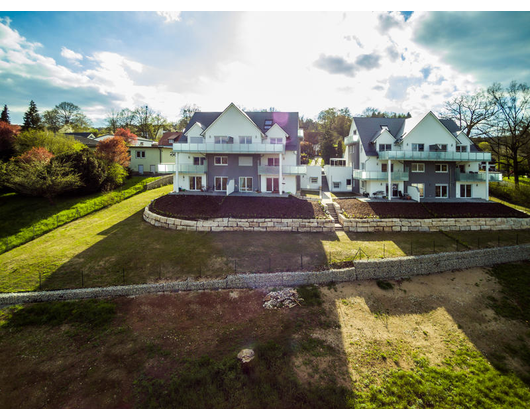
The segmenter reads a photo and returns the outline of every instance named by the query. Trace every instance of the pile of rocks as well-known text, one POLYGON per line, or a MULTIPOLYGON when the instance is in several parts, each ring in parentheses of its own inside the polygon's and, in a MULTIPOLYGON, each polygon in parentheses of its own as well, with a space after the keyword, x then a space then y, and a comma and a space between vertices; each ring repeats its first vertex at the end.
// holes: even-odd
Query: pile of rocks
POLYGON ((267 309, 276 309, 284 307, 291 308, 297 305, 300 305, 303 299, 298 296, 298 292, 294 289, 283 289, 278 291, 272 291, 263 298, 264 302, 263 307, 267 309))

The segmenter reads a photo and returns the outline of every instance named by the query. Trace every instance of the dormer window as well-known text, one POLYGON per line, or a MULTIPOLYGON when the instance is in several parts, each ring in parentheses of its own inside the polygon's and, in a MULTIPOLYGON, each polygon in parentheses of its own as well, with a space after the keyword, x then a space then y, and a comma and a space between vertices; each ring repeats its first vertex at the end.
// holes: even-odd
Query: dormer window
POLYGON ((271 119, 266 119, 264 123, 264 131, 268 131, 271 128, 273 124, 273 120, 271 119))
POLYGON ((384 130, 390 131, 389 130, 389 129, 387 125, 381 125, 381 129, 384 130))

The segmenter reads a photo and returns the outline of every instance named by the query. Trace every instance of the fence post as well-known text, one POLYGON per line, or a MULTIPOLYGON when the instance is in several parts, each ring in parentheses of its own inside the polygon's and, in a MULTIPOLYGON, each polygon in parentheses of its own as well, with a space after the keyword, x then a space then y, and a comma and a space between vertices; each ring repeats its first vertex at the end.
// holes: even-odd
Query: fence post
POLYGON ((126 269, 122 268, 122 272, 123 282, 125 285, 125 270, 126 269))
POLYGON ((383 259, 386 258, 386 250, 385 243, 383 243, 383 259))
POLYGON ((84 274, 82 269, 81 272, 81 277, 82 283, 81 281, 82 285, 82 289, 84 286, 84 274))
POLYGON ((271 272, 271 258, 269 255, 269 272, 271 272))
POLYGON ((456 251, 460 250, 459 249, 459 244, 457 240, 455 238, 456 246, 456 251))
POLYGON ((517 232, 516 237, 516 245, 520 245, 519 244, 518 236, 519 236, 517 232))
POLYGON ((500 233, 498 236, 498 247, 500 247, 500 233))
POLYGON ((436 252, 435 244, 435 240, 433 240, 433 254, 437 253, 436 252))
POLYGON ((301 253, 300 258, 301 270, 303 270, 303 257, 301 253))
POLYGON ((411 257, 413 254, 413 243, 411 239, 410 250, 411 257))
POLYGON ((234 273, 237 274, 237 259, 234 259, 234 273))

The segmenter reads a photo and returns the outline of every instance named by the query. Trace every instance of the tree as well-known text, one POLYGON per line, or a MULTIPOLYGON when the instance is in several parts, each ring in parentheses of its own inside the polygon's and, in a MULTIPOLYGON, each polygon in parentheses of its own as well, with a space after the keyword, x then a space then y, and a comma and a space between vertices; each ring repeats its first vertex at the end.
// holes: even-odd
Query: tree
POLYGON ((48 110, 43 112, 43 119, 44 125, 46 128, 54 133, 57 133, 61 128, 61 122, 59 114, 59 111, 55 109, 51 109, 53 110, 48 110))
POLYGON ((47 131, 40 131, 31 130, 23 132, 18 136, 15 144, 17 153, 21 154, 35 147, 43 147, 45 148, 56 156, 66 152, 80 150, 87 147, 71 137, 60 135, 47 131))
POLYGON ((115 131, 114 135, 115 137, 119 137, 123 138, 125 142, 128 146, 137 144, 137 136, 128 129, 123 128, 119 128, 115 131))
POLYGON ((134 127, 136 115, 135 115, 134 111, 131 110, 127 108, 125 108, 120 111, 118 115, 118 127, 123 128, 129 129, 134 127))
POLYGON ((2 112, 0 117, 0 121, 5 122, 9 124, 10 124, 10 119, 7 105, 4 105, 4 108, 2 112))
POLYGON ((491 97, 485 91, 481 90, 473 94, 465 94, 457 97, 445 103, 445 111, 441 117, 452 119, 458 121, 460 129, 464 130, 465 134, 470 137, 474 134, 482 134, 489 121, 493 118, 497 110, 491 97))
POLYGON ((334 137, 333 133, 330 129, 326 129, 323 134, 323 138, 321 144, 321 156, 326 164, 329 164, 331 158, 336 158, 336 150, 334 144, 334 137))
POLYGON ((28 163, 36 162, 49 163, 52 158, 54 157, 53 153, 49 152, 46 148, 42 147, 34 147, 18 157, 16 160, 21 162, 28 163))
POLYGON ((116 163, 124 167, 128 167, 130 162, 130 156, 128 148, 123 138, 116 136, 99 142, 96 148, 96 156, 105 161, 109 165, 113 163, 116 163))
POLYGON ((0 161, 6 161, 15 155, 16 151, 16 145, 15 140, 20 132, 19 128, 8 123, 0 120, 0 161))
POLYGON ((499 155, 505 157, 513 166, 515 188, 519 188, 519 171, 520 165, 524 162, 520 152, 530 143, 530 87, 526 84, 512 81, 508 87, 502 88, 501 84, 496 83, 489 87, 487 92, 496 110, 495 114, 491 119, 487 133, 490 140, 490 145, 499 155))
POLYGON ((71 125, 75 131, 84 130, 90 127, 91 122, 81 111, 80 107, 70 102, 62 102, 55 106, 54 109, 58 118, 58 122, 60 127, 67 125, 71 125))
POLYGON ((178 122, 176 127, 177 131, 182 131, 185 129, 192 117, 195 112, 200 112, 200 109, 198 105, 194 104, 186 104, 181 108, 180 112, 181 118, 178 122))
POLYGON ((29 107, 24 116, 24 122, 22 128, 23 131, 32 130, 38 130, 42 128, 42 121, 35 103, 32 99, 29 105, 29 107))
POLYGON ((12 162, 9 164, 8 175, 5 185, 22 194, 46 197, 52 205, 53 203, 53 198, 61 194, 74 189, 80 186, 81 182, 77 173, 75 173, 69 165, 61 163, 55 159, 52 159, 48 162, 32 161, 28 163, 22 161, 12 162))
POLYGON ((57 160, 63 164, 67 164, 79 175, 82 185, 76 188, 74 192, 81 194, 89 194, 100 190, 107 176, 106 163, 97 157, 88 147, 81 150, 68 152, 67 152, 57 156, 57 160))
POLYGON ((111 109, 107 114, 105 120, 107 124, 106 128, 107 128, 113 133, 120 127, 119 124, 119 118, 120 112, 115 110, 116 109, 111 109))

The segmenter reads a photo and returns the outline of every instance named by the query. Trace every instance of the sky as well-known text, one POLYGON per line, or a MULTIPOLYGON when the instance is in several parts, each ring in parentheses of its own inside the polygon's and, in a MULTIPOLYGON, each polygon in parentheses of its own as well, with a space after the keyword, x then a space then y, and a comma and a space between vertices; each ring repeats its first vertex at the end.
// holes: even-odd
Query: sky
POLYGON ((506 85, 513 80, 530 83, 530 11, 507 12, 475 11, 469 12, 331 11, 206 11, 159 12, 140 11, 102 12, 0 11, 0 107, 7 103, 12 123, 21 124, 30 100, 34 100, 41 113, 64 101, 77 104, 96 126, 103 126, 108 111, 147 105, 172 121, 178 121, 181 108, 187 104, 194 104, 204 111, 222 111, 232 102, 246 110, 274 109, 298 113, 306 118, 315 118, 323 109, 348 107, 353 115, 360 113, 368 106, 391 112, 410 112, 413 116, 431 110, 439 114, 445 102, 456 96, 485 88, 496 82, 506 85))

